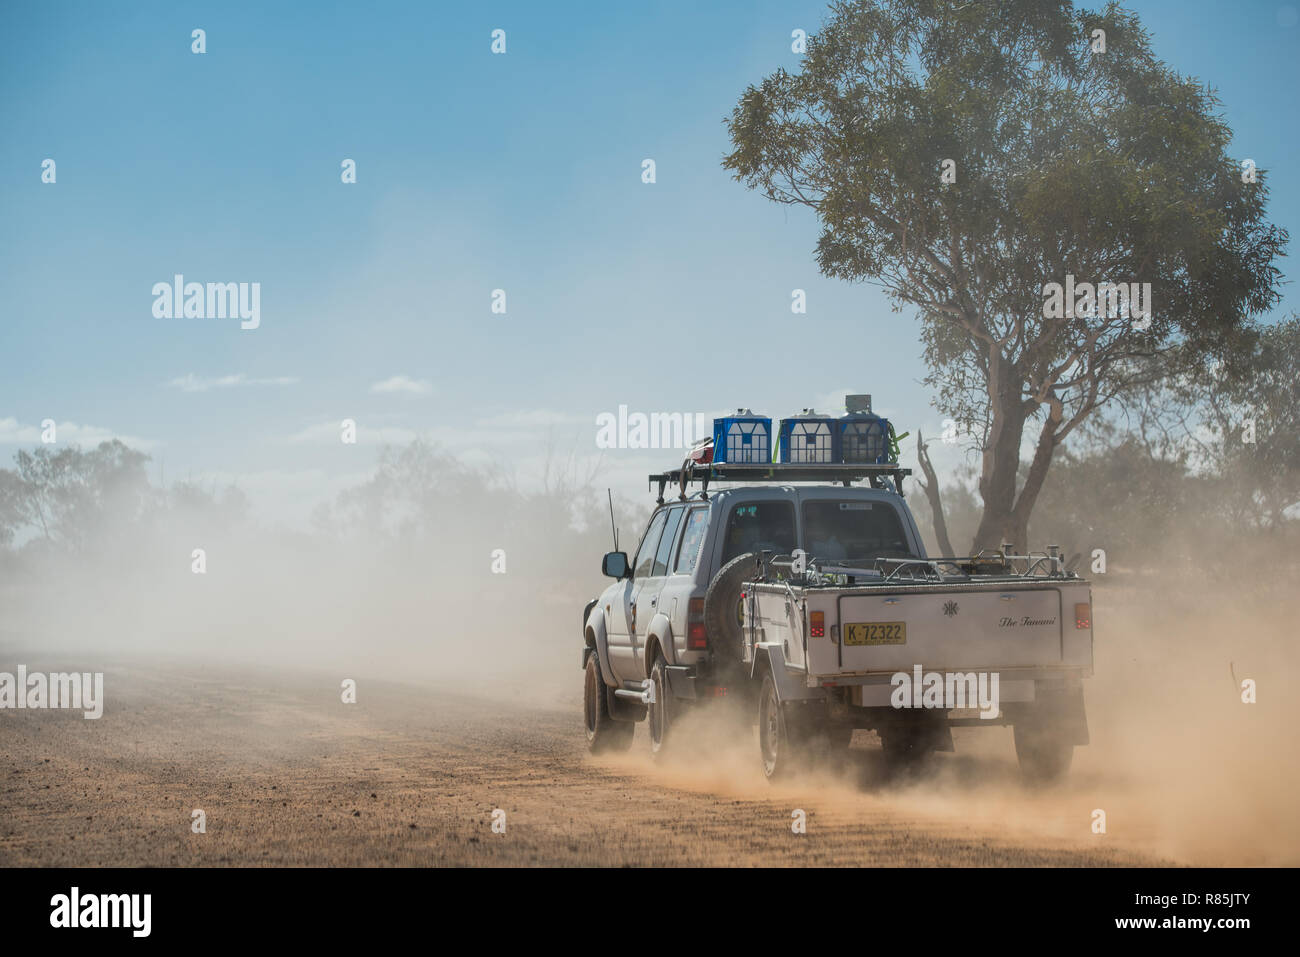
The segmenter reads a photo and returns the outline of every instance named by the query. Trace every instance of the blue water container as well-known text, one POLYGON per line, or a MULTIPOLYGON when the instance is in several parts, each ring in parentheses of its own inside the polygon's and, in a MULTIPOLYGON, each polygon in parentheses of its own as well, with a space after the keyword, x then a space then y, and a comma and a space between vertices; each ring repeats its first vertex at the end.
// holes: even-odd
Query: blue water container
POLYGON ((852 413, 837 419, 839 459, 846 464, 881 464, 890 462, 889 424, 887 419, 868 413, 852 413))
POLYGON ((748 464, 768 464, 771 460, 771 435, 772 423, 769 417, 757 416, 747 409, 741 409, 733 416, 714 419, 714 440, 713 463, 748 464))
POLYGON ((782 419, 780 423, 780 462, 792 464, 831 464, 837 462, 836 433, 837 422, 834 418, 820 415, 811 410, 806 410, 801 415, 782 419))

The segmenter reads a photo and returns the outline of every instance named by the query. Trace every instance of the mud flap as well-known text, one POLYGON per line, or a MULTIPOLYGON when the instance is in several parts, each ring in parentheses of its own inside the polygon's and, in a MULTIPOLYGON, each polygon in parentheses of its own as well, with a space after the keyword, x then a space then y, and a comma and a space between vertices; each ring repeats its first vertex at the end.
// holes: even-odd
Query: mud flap
POLYGON ((672 694, 675 698, 684 699, 693 699, 697 697, 696 686, 696 678, 693 667, 687 666, 668 665, 665 669, 672 694))

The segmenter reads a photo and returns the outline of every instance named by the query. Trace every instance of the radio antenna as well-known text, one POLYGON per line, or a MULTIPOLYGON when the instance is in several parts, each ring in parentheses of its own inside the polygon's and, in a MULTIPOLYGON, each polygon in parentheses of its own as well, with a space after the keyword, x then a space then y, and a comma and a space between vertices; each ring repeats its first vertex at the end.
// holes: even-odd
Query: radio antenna
POLYGON ((611 528, 613 536, 614 547, 614 551, 618 552, 618 534, 614 518, 614 509, 612 501, 612 491, 607 486, 607 494, 609 498, 609 504, 611 520, 611 528))

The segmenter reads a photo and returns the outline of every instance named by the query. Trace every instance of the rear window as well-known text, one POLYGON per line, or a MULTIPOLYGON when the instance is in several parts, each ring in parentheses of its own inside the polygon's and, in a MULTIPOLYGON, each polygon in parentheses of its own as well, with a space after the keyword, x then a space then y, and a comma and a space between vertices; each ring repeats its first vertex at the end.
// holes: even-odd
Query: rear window
POLYGON ((841 561, 869 562, 879 557, 914 557, 896 510, 887 503, 877 502, 827 500, 804 502, 802 507, 804 546, 809 558, 825 561, 841 561))
POLYGON ((738 505, 732 511, 728 520, 722 564, 740 555, 750 552, 769 550, 777 554, 790 554, 795 547, 794 510, 791 502, 759 502, 738 505))

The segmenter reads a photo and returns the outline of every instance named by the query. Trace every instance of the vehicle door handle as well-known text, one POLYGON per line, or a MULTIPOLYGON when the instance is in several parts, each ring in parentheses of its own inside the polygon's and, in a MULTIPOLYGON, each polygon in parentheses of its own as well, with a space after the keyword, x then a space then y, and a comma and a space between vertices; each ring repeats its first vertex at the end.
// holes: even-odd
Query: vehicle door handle
POLYGON ((653 607, 657 604, 657 597, 654 597, 649 600, 649 605, 653 607))

